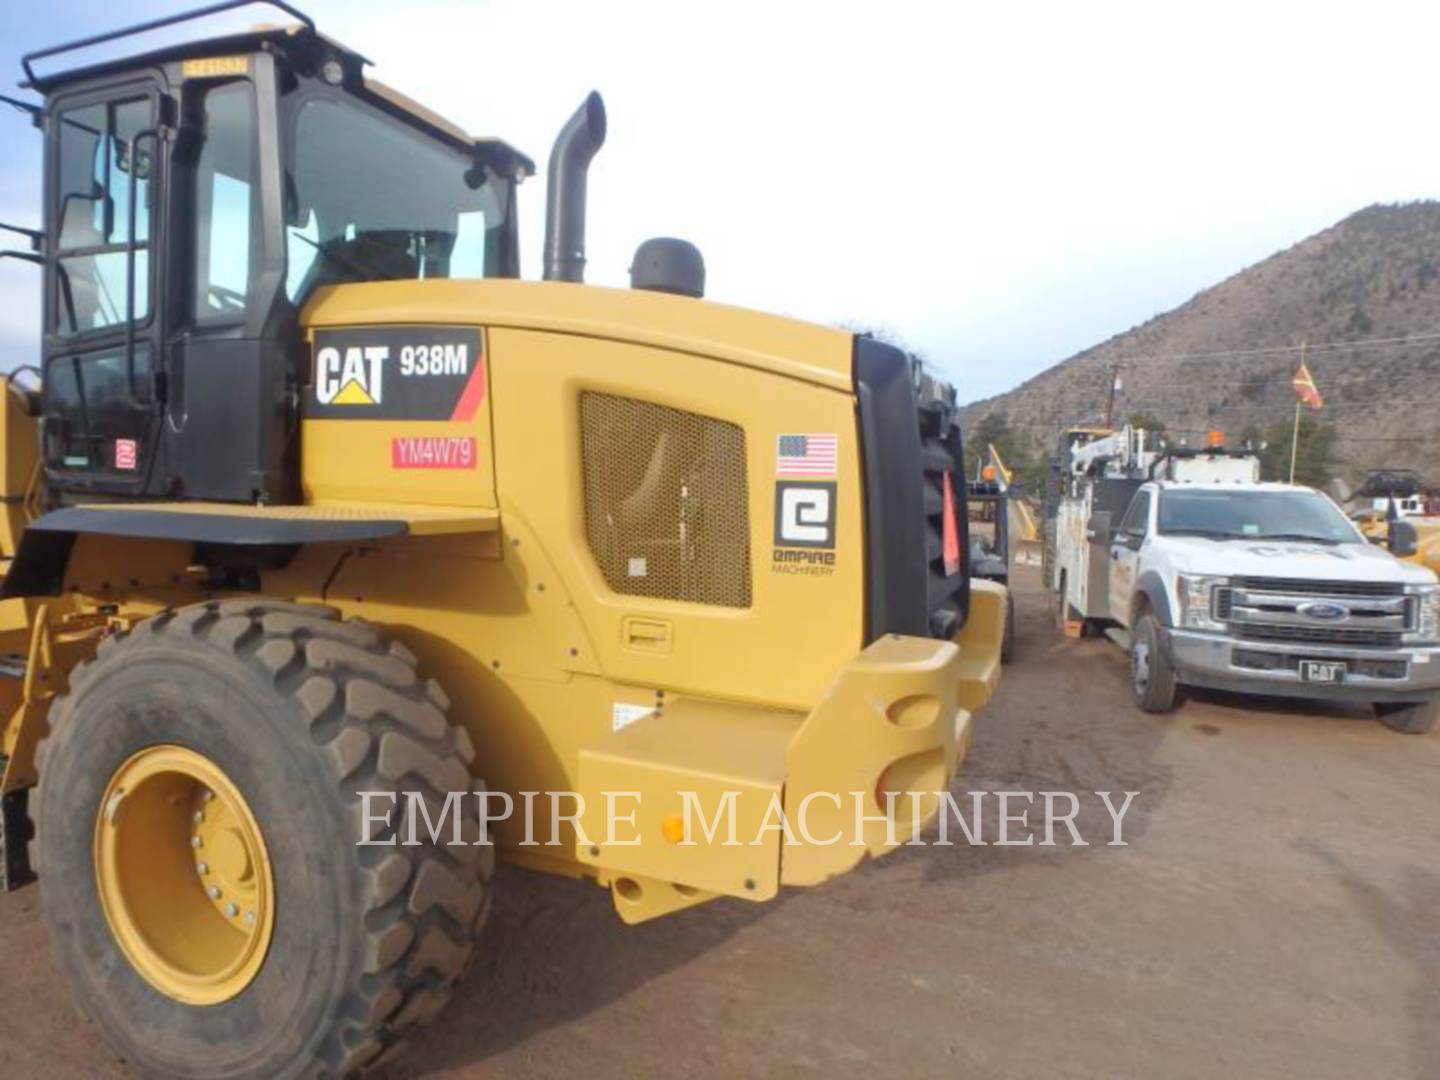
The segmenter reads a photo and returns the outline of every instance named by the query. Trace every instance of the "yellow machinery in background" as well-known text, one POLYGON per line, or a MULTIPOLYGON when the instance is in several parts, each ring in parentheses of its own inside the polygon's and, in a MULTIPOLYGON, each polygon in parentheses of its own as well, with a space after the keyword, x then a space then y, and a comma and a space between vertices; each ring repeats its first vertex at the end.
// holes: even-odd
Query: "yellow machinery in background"
MULTIPOLYGON (((1427 517, 1407 517, 1402 519, 1408 528, 1414 531, 1415 550, 1407 555, 1399 555, 1404 559, 1426 567, 1440 575, 1440 518, 1427 517)), ((1365 510, 1351 516, 1366 538, 1379 545, 1389 546, 1392 518, 1384 510, 1365 510)))
POLYGON ((988 462, 982 466, 982 480, 995 484, 1000 492, 1009 495, 1005 502, 1010 519, 1010 532, 1013 549, 1009 556, 1019 563, 1038 564, 1041 559, 1042 536, 1027 494, 1014 492, 1014 475, 1006 465, 997 447, 993 444, 987 444, 988 462))
POLYGON ((517 189, 535 166, 503 141, 475 138, 368 77, 363 61, 282 2, 295 25, 215 38, 76 69, 48 70, 59 55, 242 5, 230 2, 28 55, 24 62, 48 156, 44 228, 29 256, 45 275, 41 391, 9 385, 2 413, 5 578, 0 596, 5 884, 27 877, 31 827, 45 917, 78 1001, 121 1054, 149 1073, 198 1077, 345 1075, 370 1067, 441 1007, 471 961, 490 900, 495 856, 606 886, 622 919, 636 923, 722 896, 765 901, 787 885, 816 885, 904 842, 933 818, 998 677, 1006 589, 970 578, 955 393, 901 352, 868 337, 705 302, 700 252, 676 239, 641 244, 627 290, 582 285, 585 176, 606 132, 603 104, 593 94, 563 128, 550 158, 544 281, 519 281, 517 189))

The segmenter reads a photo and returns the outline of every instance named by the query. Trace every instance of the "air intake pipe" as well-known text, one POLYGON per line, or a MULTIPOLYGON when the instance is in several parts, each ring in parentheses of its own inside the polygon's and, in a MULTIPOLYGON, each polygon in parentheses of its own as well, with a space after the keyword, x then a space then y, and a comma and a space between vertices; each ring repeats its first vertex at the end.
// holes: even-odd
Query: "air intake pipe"
POLYGON ((584 278, 586 192, 588 169, 593 157, 603 144, 606 132, 606 114, 602 98, 593 90, 560 131, 552 150, 548 165, 546 234, 544 249, 544 279, 580 283, 584 278))

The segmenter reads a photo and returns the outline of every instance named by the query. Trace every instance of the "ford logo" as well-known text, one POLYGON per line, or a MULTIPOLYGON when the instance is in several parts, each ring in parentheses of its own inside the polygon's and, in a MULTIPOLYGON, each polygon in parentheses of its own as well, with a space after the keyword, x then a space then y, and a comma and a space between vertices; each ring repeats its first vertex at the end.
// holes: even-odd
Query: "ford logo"
POLYGON ((1348 608, 1340 604, 1328 602, 1309 602, 1300 604, 1297 608, 1298 613, 1310 618, 1330 621, 1342 619, 1348 616, 1350 612, 1348 608))

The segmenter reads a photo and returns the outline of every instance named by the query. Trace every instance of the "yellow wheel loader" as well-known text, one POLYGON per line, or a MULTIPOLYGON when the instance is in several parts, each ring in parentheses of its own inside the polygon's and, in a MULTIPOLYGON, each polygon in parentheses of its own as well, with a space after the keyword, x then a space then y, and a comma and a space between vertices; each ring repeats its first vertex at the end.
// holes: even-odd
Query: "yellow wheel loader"
POLYGON ((868 337, 705 302, 700 253, 680 240, 648 241, 637 251, 629 290, 582 285, 585 174, 606 133, 603 104, 593 94, 561 131, 550 159, 544 281, 519 280, 517 188, 535 167, 504 141, 474 137, 368 77, 363 60, 281 2, 292 23, 83 65, 79 52, 246 5, 232 1, 33 53, 23 61, 45 147, 44 226, 18 254, 44 274, 41 376, 13 375, 4 390, 0 618, 5 885, 35 873, 55 949, 81 1006, 119 1053, 148 1073, 213 1078, 346 1075, 374 1066, 442 1005, 475 956, 497 858, 605 886, 623 920, 639 922, 724 896, 764 902, 785 886, 817 885, 907 841, 934 816, 997 677, 1005 590, 968 577, 966 521, 950 496, 962 458, 954 392, 899 351, 868 337))

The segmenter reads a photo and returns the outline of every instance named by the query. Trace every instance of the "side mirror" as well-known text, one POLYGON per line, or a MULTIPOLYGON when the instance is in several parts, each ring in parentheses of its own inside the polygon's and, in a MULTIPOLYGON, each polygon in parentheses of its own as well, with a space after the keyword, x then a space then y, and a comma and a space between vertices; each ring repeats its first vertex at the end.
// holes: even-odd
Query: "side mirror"
POLYGON ((1418 534, 1413 524, 1402 519, 1390 520, 1388 532, 1387 547, 1391 554, 1402 559, 1415 555, 1418 550, 1418 534))
POLYGON ((1111 513, 1102 511, 1092 514, 1087 524, 1086 535, 1090 542, 1101 545, 1109 545, 1111 538, 1111 513))

